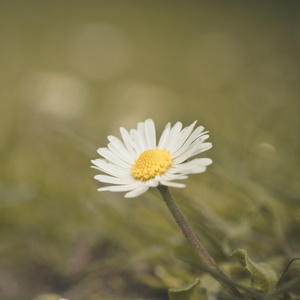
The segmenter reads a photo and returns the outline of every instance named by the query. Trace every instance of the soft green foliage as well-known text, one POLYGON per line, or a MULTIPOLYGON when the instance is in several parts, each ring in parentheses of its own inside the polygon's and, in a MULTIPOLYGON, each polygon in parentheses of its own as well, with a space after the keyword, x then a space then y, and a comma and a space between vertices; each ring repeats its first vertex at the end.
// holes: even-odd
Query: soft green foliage
POLYGON ((185 189, 170 189, 174 198, 206 249, 243 294, 250 295, 249 299, 271 299, 299 299, 299 270, 295 268, 296 259, 285 269, 292 259, 300 256, 300 146, 299 55, 300 1, 177 1, 25 0, 1 0, 0 5, 0 238, 0 300, 32 299, 44 294, 56 294, 70 300, 117 300, 121 299, 168 300, 168 288, 178 288, 198 277, 200 281, 194 292, 202 299, 204 290, 208 298, 233 299, 201 265, 185 240, 157 191, 152 189, 137 199, 124 199, 122 193, 97 193, 99 185, 92 177, 98 172, 90 168, 90 160, 98 157, 96 149, 107 145, 107 135, 119 135, 119 126, 129 129, 149 117, 154 119, 159 135, 167 122, 182 121, 185 127, 196 120, 209 131, 213 148, 204 155, 214 161, 205 173, 190 176, 185 189), (249 270, 227 257, 238 248, 246 249, 253 262, 262 262, 272 267, 282 280, 271 294, 264 294, 251 287, 249 270))
POLYGON ((250 272, 252 281, 252 286, 256 289, 260 290, 264 293, 269 294, 274 291, 277 281, 277 277, 276 273, 273 268, 269 265, 265 263, 255 263, 250 259, 246 250, 242 249, 237 249, 231 254, 230 259, 236 259, 250 272))
POLYGON ((278 287, 282 284, 285 279, 290 271, 297 269, 300 269, 300 258, 294 258, 289 262, 283 271, 277 284, 278 287))
POLYGON ((170 300, 186 300, 203 299, 207 299, 205 295, 204 294, 202 298, 197 292, 196 294, 196 289, 200 279, 196 278, 193 281, 181 287, 169 289, 169 292, 168 292, 170 300))

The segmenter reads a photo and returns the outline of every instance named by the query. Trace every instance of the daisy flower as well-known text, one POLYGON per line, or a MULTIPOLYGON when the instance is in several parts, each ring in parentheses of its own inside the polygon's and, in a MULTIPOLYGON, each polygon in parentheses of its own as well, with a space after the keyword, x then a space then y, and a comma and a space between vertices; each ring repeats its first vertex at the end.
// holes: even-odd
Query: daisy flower
POLYGON ((136 197, 144 193, 151 187, 156 187, 160 185, 182 188, 186 185, 175 181, 188 178, 187 174, 193 174, 205 172, 207 165, 211 164, 212 160, 208 158, 195 158, 196 155, 211 148, 212 144, 204 141, 209 137, 203 126, 200 126, 195 129, 196 121, 188 127, 182 128, 182 122, 177 122, 172 128, 170 123, 167 124, 157 145, 155 125, 152 119, 148 119, 144 122, 139 122, 136 129, 132 129, 128 132, 125 128, 121 127, 120 129, 122 140, 112 136, 108 136, 109 143, 106 147, 98 149, 98 153, 103 157, 91 161, 94 165, 92 167, 104 173, 95 176, 95 179, 103 183, 112 184, 98 189, 98 191, 126 192, 125 197, 129 198, 136 197))

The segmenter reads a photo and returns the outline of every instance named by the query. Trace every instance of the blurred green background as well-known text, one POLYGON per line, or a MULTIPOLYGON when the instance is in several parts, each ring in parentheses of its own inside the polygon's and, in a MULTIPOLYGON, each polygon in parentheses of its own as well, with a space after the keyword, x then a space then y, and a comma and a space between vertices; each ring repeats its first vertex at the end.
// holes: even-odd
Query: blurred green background
MULTIPOLYGON (((106 146, 108 134, 119 136, 119 127, 134 128, 137 122, 153 117, 159 135, 167 122, 182 121, 185 127, 196 120, 210 132, 213 148, 203 156, 213 158, 214 164, 203 174, 190 176, 185 189, 170 189, 179 205, 209 252, 225 268, 228 255, 237 248, 245 248, 254 260, 270 263, 279 274, 288 260, 300 255, 300 163, 299 154, 300 102, 299 98, 300 1, 100 1, 0 0, 0 7, 0 220, 0 299, 29 299, 45 293, 56 293, 70 299, 167 299, 167 288, 179 286, 202 274, 193 263, 191 251, 155 189, 135 199, 124 199, 122 193, 99 193, 95 190, 100 186, 93 178, 96 173, 89 160, 97 158, 96 148, 106 146)), ((211 281, 204 278, 207 287, 215 285, 211 281)))

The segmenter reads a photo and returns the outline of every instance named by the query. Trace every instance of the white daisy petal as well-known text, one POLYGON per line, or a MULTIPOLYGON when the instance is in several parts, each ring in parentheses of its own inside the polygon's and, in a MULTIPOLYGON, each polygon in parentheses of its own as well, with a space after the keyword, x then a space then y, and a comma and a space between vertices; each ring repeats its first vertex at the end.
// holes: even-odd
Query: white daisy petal
POLYGON ((206 166, 210 165, 212 162, 212 160, 208 158, 196 158, 192 160, 178 165, 170 170, 170 172, 175 173, 188 174, 201 173, 205 171, 206 170, 206 166))
POLYGON ((190 135, 193 130, 194 127, 197 121, 194 122, 194 123, 189 126, 185 128, 181 131, 181 136, 177 138, 177 141, 171 146, 167 149, 171 151, 171 153, 176 153, 176 152, 185 142, 190 135))
POLYGON ((99 181, 104 183, 119 184, 129 184, 134 182, 134 180, 131 176, 125 177, 118 177, 120 178, 104 175, 98 175, 94 176, 94 178, 99 181))
POLYGON ((159 184, 159 176, 158 176, 153 179, 151 179, 145 182, 145 183, 148 187, 152 187, 153 188, 158 186, 159 184))
POLYGON ((183 173, 175 173, 167 172, 161 176, 161 179, 164 180, 168 181, 175 180, 181 180, 186 179, 189 177, 187 176, 183 173))
POLYGON ((147 150, 147 148, 145 144, 145 142, 141 133, 138 131, 134 129, 130 131, 130 133, 134 141, 134 145, 135 151, 139 153, 140 155, 143 152, 147 150))
POLYGON ((144 193, 150 188, 146 186, 142 187, 139 187, 133 190, 132 191, 125 194, 125 198, 133 198, 139 196, 144 193))
POLYGON ((164 149, 165 147, 166 142, 168 138, 171 128, 171 123, 168 123, 165 128, 162 134, 158 144, 158 149, 164 149))
POLYGON ((142 122, 138 123, 137 130, 140 134, 141 140, 142 140, 146 150, 149 149, 151 149, 155 147, 155 130, 153 121, 150 119, 148 119, 144 122, 142 122))
POLYGON ((182 147, 177 150, 173 154, 173 158, 175 158, 182 154, 182 153, 186 152, 186 151, 195 140, 203 136, 207 132, 203 132, 204 127, 202 126, 199 127, 195 129, 195 130, 189 137, 182 146, 182 147))
POLYGON ((110 162, 119 166, 124 167, 130 167, 131 165, 131 164, 126 162, 121 159, 116 155, 113 153, 107 148, 99 148, 97 151, 99 154, 110 162))
POLYGON ((95 159, 97 160, 92 160, 92 163, 96 166, 91 166, 94 168, 111 175, 119 177, 120 176, 125 176, 131 173, 131 170, 126 167, 127 168, 123 168, 108 162, 107 160, 103 159, 95 159))
POLYGON ((178 171, 183 174, 195 174, 199 173, 197 174, 204 172, 206 170, 206 166, 200 165, 191 165, 191 166, 183 168, 181 169, 180 167, 178 171))
POLYGON ((149 149, 154 149, 156 146, 156 136, 155 127, 154 123, 152 119, 149 119, 145 121, 145 137, 147 142, 148 148, 149 149))
POLYGON ((138 187, 140 183, 138 181, 134 181, 136 182, 126 185, 120 185, 108 186, 101 188, 98 189, 98 191, 104 191, 121 192, 129 191, 133 190, 138 187))
POLYGON ((168 138, 166 142, 166 146, 171 147, 174 143, 175 142, 176 142, 178 135, 180 132, 182 127, 182 123, 181 122, 177 122, 173 127, 170 132, 168 138))
POLYGON ((198 154, 211 148, 213 144, 209 143, 202 143, 198 141, 194 141, 186 151, 177 157, 174 158, 174 163, 178 164, 183 162, 192 157, 198 154))
POLYGON ((134 155, 131 154, 125 146, 123 142, 117 138, 113 136, 108 136, 108 140, 112 143, 110 143, 113 148, 117 150, 118 154, 121 154, 121 157, 125 157, 127 161, 128 160, 134 160, 134 155))
POLYGON ((143 122, 139 122, 137 126, 137 132, 139 132, 141 138, 143 142, 143 143, 147 149, 148 144, 147 146, 147 143, 145 133, 145 123, 143 122))
POLYGON ((114 154, 121 160, 131 166, 133 166, 134 162, 134 157, 131 156, 128 151, 122 151, 122 148, 117 145, 114 143, 109 143, 107 146, 110 151, 114 154))
POLYGON ((124 143, 127 149, 133 156, 134 157, 136 157, 137 154, 133 147, 134 143, 132 139, 132 138, 128 132, 125 128, 121 127, 120 130, 124 143))
POLYGON ((166 181, 162 180, 161 183, 162 185, 175 187, 179 188, 183 188, 187 186, 184 184, 171 181, 166 181))
POLYGON ((139 196, 149 189, 162 185, 182 188, 186 185, 175 181, 187 179, 189 174, 203 173, 212 162, 210 158, 195 158, 196 155, 211 148, 212 144, 204 141, 209 137, 204 131, 204 127, 200 126, 194 129, 196 122, 182 129, 182 122, 177 122, 172 128, 170 123, 167 124, 159 140, 157 148, 156 147, 156 132, 154 123, 152 119, 148 119, 144 122, 138 123, 137 128, 128 131, 121 126, 120 130, 123 141, 113 136, 108 136, 109 144, 104 148, 99 148, 98 152, 103 158, 92 160, 93 166, 91 166, 105 174, 96 174, 95 179, 103 183, 114 184, 99 188, 97 191, 126 192, 125 197, 127 198, 139 196))
POLYGON ((200 162, 199 163, 205 166, 207 166, 211 164, 212 164, 213 161, 209 158, 198 158, 193 160, 196 162, 200 162))
POLYGON ((191 154, 190 157, 192 157, 210 149, 212 146, 212 144, 207 142, 208 143, 202 143, 201 145, 197 145, 197 147, 194 147, 192 152, 191 150, 191 154))

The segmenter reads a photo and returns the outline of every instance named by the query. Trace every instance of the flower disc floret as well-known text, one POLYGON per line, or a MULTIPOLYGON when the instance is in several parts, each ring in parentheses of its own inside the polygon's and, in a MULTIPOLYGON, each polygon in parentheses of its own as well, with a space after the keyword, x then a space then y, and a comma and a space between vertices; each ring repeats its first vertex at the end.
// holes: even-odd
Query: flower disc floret
POLYGON ((169 150, 167 152, 165 147, 163 150, 157 148, 144 151, 135 162, 135 165, 131 168, 134 178, 144 181, 154 178, 158 175, 162 175, 171 167, 172 163, 172 157, 169 150))

